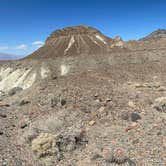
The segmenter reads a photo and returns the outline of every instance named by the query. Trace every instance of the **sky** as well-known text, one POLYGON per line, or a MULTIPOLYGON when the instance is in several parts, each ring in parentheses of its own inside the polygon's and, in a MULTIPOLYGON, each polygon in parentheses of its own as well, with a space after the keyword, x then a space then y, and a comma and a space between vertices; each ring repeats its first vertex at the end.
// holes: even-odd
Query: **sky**
POLYGON ((166 29, 166 0, 0 0, 0 52, 13 54, 18 55, 27 55, 31 53, 43 45, 46 39, 54 30, 63 28, 67 26, 73 26, 82 24, 91 26, 96 28, 109 37, 122 36, 123 40, 137 39, 141 38, 147 35, 151 32, 157 29, 166 29))

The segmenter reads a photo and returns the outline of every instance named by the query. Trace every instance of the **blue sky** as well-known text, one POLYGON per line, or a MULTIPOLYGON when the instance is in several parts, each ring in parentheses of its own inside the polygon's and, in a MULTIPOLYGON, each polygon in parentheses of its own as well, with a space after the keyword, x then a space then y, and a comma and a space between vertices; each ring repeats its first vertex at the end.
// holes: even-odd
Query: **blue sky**
POLYGON ((52 31, 68 26, 78 25, 83 24, 92 26, 102 31, 106 35, 113 37, 120 35, 125 40, 133 39, 137 39, 142 37, 159 28, 166 28, 166 0, 0 0, 0 52, 11 53, 21 55, 29 54, 42 45, 42 44, 46 39, 52 31))

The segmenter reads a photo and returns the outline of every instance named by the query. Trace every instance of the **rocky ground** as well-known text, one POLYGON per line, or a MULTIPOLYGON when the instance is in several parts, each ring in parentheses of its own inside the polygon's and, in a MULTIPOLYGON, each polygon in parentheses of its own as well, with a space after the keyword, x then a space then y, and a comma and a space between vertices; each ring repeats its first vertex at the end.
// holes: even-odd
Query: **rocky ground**
MULTIPOLYGON (((159 50, 127 52, 122 49, 117 49, 108 56, 112 57, 113 55, 118 58, 110 64, 100 65, 99 61, 103 63, 103 59, 108 55, 103 55, 101 59, 96 55, 97 63, 91 58, 91 62, 87 61, 83 61, 83 57, 78 58, 76 65, 80 59, 81 65, 76 67, 68 73, 63 74, 52 73, 47 77, 40 79, 27 89, 19 87, 12 88, 10 91, 0 91, 0 164, 3 166, 114 166, 118 165, 127 166, 166 166, 166 78, 165 74, 166 70, 165 54, 164 50, 159 50), (148 56, 150 59, 139 60, 143 55, 148 56), (96 64, 90 69, 90 64, 96 64)), ((50 63, 53 69, 53 64, 50 63)))
MULTIPOLYGON (((166 98, 161 98, 166 96, 166 90, 165 77, 160 73, 149 70, 151 65, 144 65, 144 73, 141 74, 140 65, 130 66, 118 66, 106 71, 98 71, 50 79, 44 80, 38 85, 24 91, 16 89, 16 93, 11 93, 2 95, 0 105, 0 137, 1 161, 2 165, 20 166, 21 165, 34 166, 51 165, 70 165, 74 166, 99 165, 114 165, 118 164, 125 165, 155 165, 165 165, 166 132, 166 121, 165 117, 166 109, 166 98), (131 73, 134 67, 137 73, 131 73)), ((162 64, 155 63, 156 69, 162 64)), ((163 64, 163 72, 166 70, 163 64)))

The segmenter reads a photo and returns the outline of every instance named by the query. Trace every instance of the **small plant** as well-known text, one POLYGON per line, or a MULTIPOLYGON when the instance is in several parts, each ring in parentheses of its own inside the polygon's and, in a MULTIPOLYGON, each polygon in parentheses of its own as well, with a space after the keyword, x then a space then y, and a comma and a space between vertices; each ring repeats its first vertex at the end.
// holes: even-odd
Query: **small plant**
POLYGON ((103 149, 103 156, 106 162, 114 162, 118 164, 121 164, 127 161, 128 157, 126 149, 121 146, 119 146, 118 142, 115 140, 112 141, 110 146, 103 149))
POLYGON ((112 162, 115 162, 119 164, 126 162, 126 161, 128 157, 127 158, 127 153, 125 149, 121 147, 117 147, 119 148, 115 148, 113 151, 112 162))

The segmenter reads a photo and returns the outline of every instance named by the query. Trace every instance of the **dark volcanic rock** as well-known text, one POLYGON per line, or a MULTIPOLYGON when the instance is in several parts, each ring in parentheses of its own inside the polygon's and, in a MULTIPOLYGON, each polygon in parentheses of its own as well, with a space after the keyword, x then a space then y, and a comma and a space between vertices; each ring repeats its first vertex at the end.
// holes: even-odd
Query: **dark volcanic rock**
POLYGON ((141 117, 138 113, 134 112, 132 113, 131 114, 131 121, 136 122, 141 119, 141 117))

